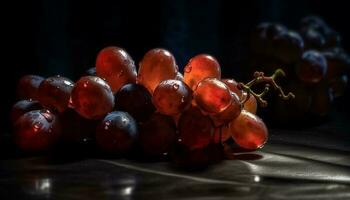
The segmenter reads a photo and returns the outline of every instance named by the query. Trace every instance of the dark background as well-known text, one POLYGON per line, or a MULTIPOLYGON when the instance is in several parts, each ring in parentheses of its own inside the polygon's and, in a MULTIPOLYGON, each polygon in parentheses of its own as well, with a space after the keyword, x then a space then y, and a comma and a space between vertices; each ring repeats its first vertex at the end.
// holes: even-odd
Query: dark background
POLYGON ((134 59, 137 64, 147 50, 157 47, 162 47, 170 50, 174 55, 180 68, 184 66, 189 58, 199 53, 206 53, 213 54, 221 63, 224 77, 234 77, 239 80, 246 67, 241 65, 241 60, 246 54, 248 46, 247 39, 251 30, 260 22, 269 21, 283 23, 292 29, 297 27, 301 18, 310 14, 322 16, 326 22, 343 36, 343 47, 348 50, 350 46, 350 30, 348 22, 350 14, 346 1, 281 1, 277 0, 257 1, 189 1, 185 0, 143 1, 81 1, 59 0, 43 0, 41 1, 15 1, 2 7, 4 10, 2 19, 3 49, 4 53, 1 84, 3 92, 1 106, 1 132, 8 132, 10 126, 8 115, 12 105, 16 101, 15 94, 16 82, 23 74, 37 74, 45 77, 60 74, 75 80, 87 69, 94 66, 95 58, 98 51, 105 46, 114 45, 125 48, 134 59))

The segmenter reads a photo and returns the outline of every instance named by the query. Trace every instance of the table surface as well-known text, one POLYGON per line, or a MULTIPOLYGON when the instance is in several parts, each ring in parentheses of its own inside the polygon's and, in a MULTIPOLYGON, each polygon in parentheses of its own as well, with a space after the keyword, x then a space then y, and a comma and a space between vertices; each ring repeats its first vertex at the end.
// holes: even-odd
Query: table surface
POLYGON ((40 156, 34 157, 6 158, 0 160, 0 199, 126 199, 199 199, 203 200, 212 199, 350 199, 350 125, 347 120, 339 120, 329 122, 320 126, 301 130, 270 130, 270 140, 264 148, 255 152, 240 153, 231 160, 227 160, 199 171, 186 171, 177 169, 167 162, 137 162, 125 159, 99 159, 95 158, 77 159, 61 162, 55 161, 47 157, 40 156))

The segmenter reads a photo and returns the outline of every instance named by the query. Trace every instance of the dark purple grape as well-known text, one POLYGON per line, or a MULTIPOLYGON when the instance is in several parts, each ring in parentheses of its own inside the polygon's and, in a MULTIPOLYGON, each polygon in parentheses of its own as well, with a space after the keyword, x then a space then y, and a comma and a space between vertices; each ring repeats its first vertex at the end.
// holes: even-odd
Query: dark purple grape
POLYGON ((47 110, 34 110, 29 112, 28 112, 23 115, 18 119, 14 125, 15 141, 19 148, 25 151, 39 151, 46 150, 51 147, 56 143, 59 138, 61 134, 61 127, 59 122, 57 118, 54 114, 47 110))
POLYGON ((101 149, 107 152, 112 153, 122 154, 128 152, 134 144, 138 136, 138 131, 136 121, 128 113, 119 111, 115 111, 108 114, 100 123, 97 128, 96 135, 96 139, 97 143, 101 149))
POLYGON ((43 77, 35 75, 26 75, 22 77, 21 77, 19 81, 18 80, 17 90, 17 94, 20 100, 21 99, 28 99, 37 100, 38 94, 38 90, 39 86, 44 79, 43 77))
POLYGON ((319 82, 325 77, 327 70, 327 61, 323 54, 317 51, 311 50, 304 52, 301 60, 297 67, 297 75, 299 79, 306 83, 310 84, 314 84, 319 82))
POLYGON ((143 86, 138 84, 131 83, 131 84, 124 85, 115 95, 115 101, 116 109, 119 110, 127 112, 131 115, 138 121, 143 121, 147 119, 155 112, 155 108, 153 105, 152 101, 152 97, 148 90, 143 86))
POLYGON ((13 124, 17 121, 17 119, 21 117, 24 114, 30 111, 42 109, 42 107, 38 101, 28 100, 21 100, 14 104, 13 108, 12 106, 11 115, 11 120, 13 124))
POLYGON ((59 76, 53 76, 55 77, 50 77, 41 82, 41 83, 38 90, 38 98, 41 104, 45 107, 51 110, 54 110, 62 113, 64 111, 68 108, 69 100, 70 100, 71 92, 74 86, 73 82, 67 78, 59 76))
POLYGON ((286 31, 276 35, 273 39, 273 48, 274 56, 280 60, 285 63, 295 63, 299 60, 301 56, 303 51, 304 45, 303 39, 301 37, 297 32, 291 31, 286 31))

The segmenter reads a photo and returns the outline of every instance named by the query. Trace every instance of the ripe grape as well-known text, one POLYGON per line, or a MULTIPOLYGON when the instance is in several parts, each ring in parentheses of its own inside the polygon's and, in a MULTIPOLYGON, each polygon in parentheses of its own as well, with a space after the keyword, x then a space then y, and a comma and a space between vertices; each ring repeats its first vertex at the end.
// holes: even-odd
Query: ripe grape
POLYGON ((287 28, 279 24, 271 23, 260 23, 253 32, 251 36, 251 42, 252 50, 257 54, 267 55, 271 55, 272 51, 274 50, 273 47, 273 38, 287 31, 287 28))
POLYGON ((20 100, 21 99, 28 99, 37 100, 39 86, 44 79, 43 77, 35 75, 26 75, 22 77, 21 77, 19 81, 18 80, 17 90, 17 94, 20 100))
POLYGON ((122 154, 125 153, 131 149, 135 142, 138 137, 138 131, 136 121, 128 113, 120 111, 115 111, 108 114, 100 123, 97 128, 96 133, 96 139, 97 143, 101 149, 107 152, 112 153, 118 153, 122 154))
POLYGON ((184 71, 184 80, 187 85, 193 90, 195 90, 199 82, 206 78, 215 78, 220 79, 221 77, 221 72, 220 65, 216 59, 213 56, 205 54, 200 54, 190 59, 189 63, 185 66, 184 71))
POLYGON ((241 114, 234 120, 232 121, 230 125, 232 136, 234 140, 237 144, 243 148, 248 149, 254 150, 260 148, 266 143, 268 136, 268 131, 263 121, 257 116, 251 113, 244 110, 242 110, 241 114))
POLYGON ((301 80, 306 83, 311 84, 317 83, 323 79, 326 74, 327 70, 327 61, 325 57, 320 53, 318 51, 310 50, 304 52, 301 60, 297 67, 297 74, 300 80, 301 80))
POLYGON ((230 90, 231 91, 237 94, 237 95, 241 100, 242 94, 242 90, 238 89, 237 85, 239 84, 233 79, 222 79, 221 81, 227 85, 230 90))
POLYGON ((176 140, 176 127, 175 123, 171 117, 158 113, 154 113, 149 120, 145 122, 140 124, 139 133, 140 140, 139 141, 142 152, 146 155, 152 157, 156 156, 160 156, 165 153, 169 152, 170 149, 176 140))
POLYGON ((305 45, 305 49, 320 49, 325 46, 326 41, 323 35, 314 29, 310 28, 307 28, 309 29, 305 29, 302 33, 302 36, 304 40, 305 45))
POLYGON ((192 99, 192 92, 190 88, 183 82, 178 80, 166 80, 164 81, 163 81, 158 85, 154 91, 152 100, 155 106, 160 113, 168 115, 175 115, 180 113, 189 107, 191 103, 192 99))
POLYGON ((198 83, 198 85, 195 91, 194 92, 193 96, 196 102, 196 103, 203 111, 214 114, 221 112, 227 108, 232 102, 232 97, 229 89, 224 83, 219 80, 215 78, 206 78, 198 83))
POLYGON ((330 80, 338 77, 342 75, 348 70, 349 70, 350 62, 350 58, 342 48, 333 48, 335 49, 331 49, 323 53, 327 61, 327 67, 328 65, 326 76, 327 79, 330 80))
MULTIPOLYGON (((253 114, 256 114, 257 110, 257 103, 256 98, 252 95, 250 95, 248 100, 243 104, 243 109, 253 114)), ((245 91, 243 94, 243 98, 245 96, 247 96, 247 94, 245 91)))
MULTIPOLYGON (((241 102, 245 97, 246 99, 247 93, 245 92, 243 92, 237 88, 238 83, 233 79, 223 79, 222 81, 227 85, 232 92, 236 93, 240 100, 241 102)), ((243 105, 243 109, 254 114, 257 112, 257 102, 254 96, 252 95, 251 94, 249 98, 243 105)))
POLYGON ((151 95, 146 88, 141 85, 133 83, 131 83, 123 86, 115 95, 116 105, 116 109, 119 110, 127 112, 131 115, 138 121, 144 121, 150 117, 155 110, 155 108, 152 102, 152 97, 151 95))
POLYGON ((17 120, 19 118, 24 114, 28 112, 33 110, 37 110, 42 109, 42 107, 38 101, 30 100, 21 100, 19 101, 13 105, 11 112, 11 122, 14 124, 17 120))
POLYGON ((237 117, 238 117, 242 109, 242 105, 240 102, 240 100, 236 93, 232 92, 231 93, 232 99, 230 104, 227 108, 220 112, 215 114, 210 115, 211 119, 212 119, 214 124, 216 127, 221 126, 227 123, 228 123, 237 117))
POLYGON ((209 145, 212 139, 212 135, 214 134, 214 127, 211 120, 208 116, 204 116, 199 109, 195 107, 192 107, 187 110, 181 115, 179 120, 178 125, 179 136, 178 141, 185 146, 190 149, 203 148, 209 145))
POLYGON ((73 89, 74 85, 72 81, 67 78, 58 76, 54 76, 56 77, 50 77, 41 82, 41 83, 38 90, 38 98, 41 104, 45 107, 52 110, 56 110, 60 112, 62 112, 66 109, 67 109, 72 89, 73 89))
POLYGON ((178 69, 174 56, 168 51, 164 49, 152 49, 146 53, 139 64, 139 68, 137 80, 138 83, 144 86, 149 90, 152 95, 154 90, 158 85, 159 83, 165 80, 171 79, 175 79, 177 75, 178 69))
POLYGON ((300 35, 296 32, 292 31, 286 31, 282 33, 273 38, 274 52, 275 57, 282 61, 286 63, 293 63, 297 62, 300 58, 302 54, 304 46, 304 44, 303 40, 300 35))
POLYGON ((59 138, 61 134, 61 129, 60 124, 57 118, 54 114, 47 110, 35 110, 28 112, 21 116, 16 122, 14 126, 15 141, 19 148, 25 151, 39 151, 46 150, 54 144, 59 138))
POLYGON ((110 87, 104 80, 98 77, 92 76, 84 76, 77 81, 71 93, 71 101, 72 105, 77 112, 82 116, 88 119, 97 119, 101 118, 109 112, 113 110, 114 104, 114 97, 110 87))
POLYGON ((113 92, 117 92, 122 86, 128 83, 136 83, 136 68, 133 60, 129 54, 123 49, 118 47, 111 46, 103 49, 98 53, 96 60, 96 70, 97 76, 101 77, 101 78, 105 79, 110 86, 113 92))

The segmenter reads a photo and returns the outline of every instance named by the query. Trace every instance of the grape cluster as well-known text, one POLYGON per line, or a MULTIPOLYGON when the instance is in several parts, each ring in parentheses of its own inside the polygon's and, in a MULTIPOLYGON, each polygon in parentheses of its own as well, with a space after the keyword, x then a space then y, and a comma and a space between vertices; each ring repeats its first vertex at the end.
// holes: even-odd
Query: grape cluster
MULTIPOLYGON (((57 76, 46 78, 30 75, 22 77, 18 85, 19 102, 14 105, 11 116, 14 126, 15 141, 20 148, 26 151, 43 151, 52 147, 59 141, 65 141, 79 143, 87 143, 93 140, 103 152, 114 155, 123 155, 136 151, 144 157, 149 158, 160 157, 167 155, 179 163, 188 162, 193 164, 204 163, 209 163, 220 158, 220 151, 222 143, 232 138, 242 148, 253 150, 260 148, 266 143, 268 136, 268 131, 263 121, 255 114, 257 110, 257 101, 255 97, 261 97, 249 90, 250 85, 239 84, 233 79, 221 79, 221 71, 219 62, 212 56, 203 54, 193 57, 184 68, 184 74, 180 73, 173 54, 164 49, 153 49, 147 52, 140 62, 138 72, 131 57, 124 49, 117 47, 108 47, 103 49, 98 53, 96 61, 96 68, 89 69, 76 83, 62 76, 57 76)), ((264 77, 262 73, 257 73, 256 80, 275 80, 264 77)))
MULTIPOLYGON (((295 100, 287 102, 277 101, 272 97, 273 106, 268 110, 272 120, 278 123, 288 125, 292 122, 302 122, 306 119, 314 119, 315 122, 328 116, 334 98, 340 97, 344 94, 348 80, 350 61, 350 57, 341 46, 341 38, 339 34, 328 25, 320 18, 316 16, 307 16, 301 20, 298 31, 293 31, 280 24, 274 23, 262 23, 258 25, 251 35, 251 66, 255 70, 260 66, 259 70, 270 72, 281 67, 292 80, 283 85, 296 95, 295 100)), ((312 120, 307 120, 309 124, 312 120)))

